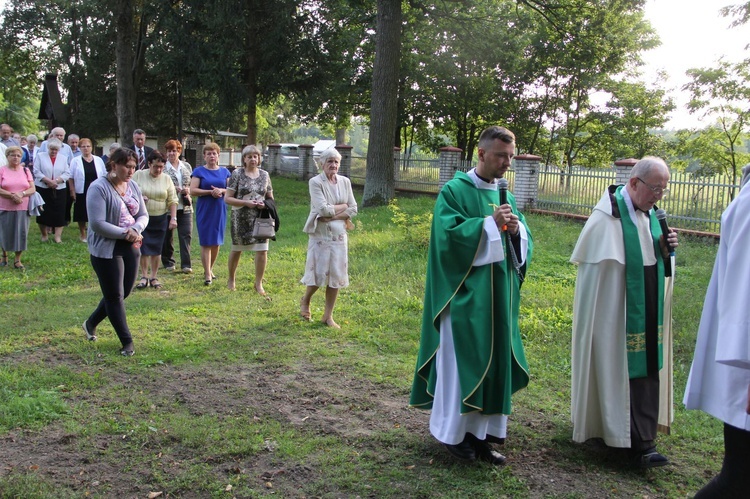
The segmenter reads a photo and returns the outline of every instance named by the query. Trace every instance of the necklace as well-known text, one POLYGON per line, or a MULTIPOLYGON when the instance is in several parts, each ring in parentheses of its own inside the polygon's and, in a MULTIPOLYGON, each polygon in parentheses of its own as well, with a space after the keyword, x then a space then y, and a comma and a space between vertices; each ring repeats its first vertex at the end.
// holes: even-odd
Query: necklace
POLYGON ((108 178, 109 181, 112 186, 118 194, 122 197, 124 197, 127 192, 127 183, 123 183, 125 187, 121 190, 112 180, 108 178))

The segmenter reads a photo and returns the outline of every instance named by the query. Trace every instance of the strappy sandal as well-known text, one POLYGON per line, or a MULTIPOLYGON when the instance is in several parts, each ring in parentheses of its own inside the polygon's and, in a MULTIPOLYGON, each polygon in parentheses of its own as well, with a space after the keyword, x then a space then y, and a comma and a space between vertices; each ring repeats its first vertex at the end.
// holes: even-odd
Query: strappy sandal
POLYGON ((143 275, 140 279, 139 283, 134 287, 137 289, 144 289, 148 287, 149 283, 148 279, 144 276, 143 275))
POLYGON ((162 284, 160 282, 157 278, 153 278, 149 280, 149 285, 153 288, 158 289, 162 288, 162 284))

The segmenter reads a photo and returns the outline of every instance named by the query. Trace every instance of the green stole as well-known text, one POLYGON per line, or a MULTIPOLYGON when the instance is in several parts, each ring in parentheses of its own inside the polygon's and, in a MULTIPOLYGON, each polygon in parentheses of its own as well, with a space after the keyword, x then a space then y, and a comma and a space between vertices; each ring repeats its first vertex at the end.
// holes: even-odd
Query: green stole
MULTIPOLYGON (((626 275, 626 338, 629 378, 639 378, 647 376, 646 349, 645 286, 644 268, 638 229, 629 214, 628 206, 620 192, 625 186, 619 186, 616 190, 614 196, 619 209, 624 242, 626 275)), ((661 257, 659 242, 662 232, 655 215, 651 211, 650 216, 650 227, 657 264, 658 300, 657 318, 658 322, 658 366, 660 370, 663 365, 663 344, 662 339, 664 292, 664 263, 661 257)))

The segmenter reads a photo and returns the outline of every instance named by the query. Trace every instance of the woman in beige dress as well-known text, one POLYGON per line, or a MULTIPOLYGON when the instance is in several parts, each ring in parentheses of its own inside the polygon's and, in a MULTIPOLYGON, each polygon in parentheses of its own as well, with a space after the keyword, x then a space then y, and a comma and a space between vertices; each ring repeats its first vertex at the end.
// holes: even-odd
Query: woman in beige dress
POLYGON ((319 158, 323 172, 309 181, 309 189, 311 201, 311 209, 303 231, 309 234, 307 258, 304 277, 301 282, 307 286, 300 303, 300 314, 303 319, 310 321, 310 301, 314 293, 322 286, 326 287, 325 309, 321 321, 330 327, 341 328, 333 319, 333 312, 339 289, 349 285, 348 268, 348 242, 347 229, 351 222, 351 218, 357 214, 357 206, 349 179, 337 174, 341 157, 335 149, 331 148, 323 152, 319 158))

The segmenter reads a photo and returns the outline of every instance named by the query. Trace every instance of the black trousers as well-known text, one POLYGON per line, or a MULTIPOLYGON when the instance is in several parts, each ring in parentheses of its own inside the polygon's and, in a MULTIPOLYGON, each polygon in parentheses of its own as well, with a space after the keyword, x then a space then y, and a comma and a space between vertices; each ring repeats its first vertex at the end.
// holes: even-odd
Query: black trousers
POLYGON ((114 250, 112 259, 90 256, 91 262, 98 279, 103 296, 95 310, 87 320, 88 328, 93 331, 104 319, 108 318, 120 340, 123 347, 133 342, 127 323, 124 302, 124 300, 131 292, 139 270, 140 250, 125 240, 117 240, 114 250))
MULTIPOLYGON (((192 237, 192 232, 193 224, 192 213, 185 214, 183 210, 177 210, 177 233, 180 252, 180 268, 188 268, 192 267, 191 262, 190 248, 192 237)), ((175 229, 167 229, 161 253, 161 260, 164 267, 174 266, 176 263, 174 257, 174 250, 173 238, 175 229)))
POLYGON ((659 378, 658 355, 658 297, 657 266, 644 267, 645 291, 645 319, 646 323, 645 332, 647 377, 633 378, 629 380, 630 394, 630 404, 631 448, 635 451, 642 452, 654 448, 658 424, 659 406, 659 378))
POLYGON ((746 498, 750 489, 750 431, 742 430, 725 423, 724 430, 725 455, 721 472, 694 496, 698 499, 723 499, 746 498))

